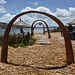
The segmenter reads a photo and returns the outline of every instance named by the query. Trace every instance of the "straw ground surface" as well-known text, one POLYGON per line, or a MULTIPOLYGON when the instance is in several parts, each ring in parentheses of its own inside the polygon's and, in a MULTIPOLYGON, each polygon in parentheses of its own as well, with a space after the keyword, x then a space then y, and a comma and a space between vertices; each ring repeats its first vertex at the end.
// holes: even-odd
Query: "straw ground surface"
MULTIPOLYGON (((51 45, 39 45, 39 43, 40 37, 37 35, 43 35, 41 34, 35 34, 35 37, 39 38, 38 39, 36 43, 37 44, 31 45, 33 46, 28 46, 24 48, 20 47, 16 48, 9 47, 8 50, 8 63, 1 63, 0 61, 0 75, 75 75, 75 65, 74 63, 69 65, 66 64, 66 56, 65 51, 64 38, 62 37, 61 36, 59 32, 55 32, 57 33, 51 33, 51 40, 50 38, 51 45)), ((72 45, 73 47, 74 55, 75 57, 75 42, 73 39, 72 41, 73 45, 72 45)), ((1 46, 0 48, 0 57, 1 55, 1 46)))

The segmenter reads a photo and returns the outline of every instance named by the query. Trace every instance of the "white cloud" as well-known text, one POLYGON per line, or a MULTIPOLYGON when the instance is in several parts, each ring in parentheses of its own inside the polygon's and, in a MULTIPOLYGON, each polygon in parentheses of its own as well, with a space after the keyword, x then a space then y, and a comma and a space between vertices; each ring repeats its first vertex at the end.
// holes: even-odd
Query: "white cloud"
POLYGON ((69 7, 69 8, 71 15, 71 16, 75 16, 75 8, 69 7))
MULTIPOLYGON (((45 12, 48 13, 53 14, 48 8, 44 7, 39 7, 35 9, 34 9, 30 7, 26 7, 26 8, 21 10, 21 12, 30 11, 32 10, 45 12)), ((39 14, 34 13, 34 16, 37 18, 42 18, 40 19, 48 18, 46 16, 39 14)))
POLYGON ((57 8, 55 14, 56 16, 61 17, 66 17, 71 15, 70 11, 68 11, 65 9, 61 9, 57 8))
POLYGON ((4 14, 0 19, 0 22, 5 22, 7 23, 15 16, 17 15, 11 15, 10 13, 6 13, 8 14, 4 14))
POLYGON ((0 6, 0 13, 6 13, 6 9, 2 6, 0 6))
MULTIPOLYGON (((39 11, 49 13, 54 15, 48 8, 44 7, 39 7, 34 10, 39 11)), ((44 19, 48 17, 40 14, 35 14, 36 18, 40 18, 44 19)))
POLYGON ((61 9, 57 8, 55 13, 54 13, 56 17, 60 19, 63 23, 65 26, 66 24, 67 23, 73 21, 74 18, 75 20, 75 8, 71 7, 69 7, 69 10, 63 9, 61 9))
POLYGON ((20 11, 23 12, 33 10, 32 8, 28 7, 25 8, 20 11))
MULTIPOLYGON (((61 9, 57 8, 55 13, 54 13, 49 9, 45 7, 41 7, 43 6, 39 7, 35 8, 37 9, 30 8, 32 7, 27 7, 21 10, 21 14, 22 12, 31 11, 32 10, 45 12, 50 14, 54 15, 63 22, 64 25, 69 22, 73 20, 74 18, 75 20, 75 8, 69 7, 69 10, 63 9, 61 9)), ((52 26, 57 25, 55 22, 46 16, 39 14, 36 13, 32 13, 28 15, 24 15, 20 17, 24 20, 22 21, 26 21, 25 22, 31 25, 34 21, 40 19, 40 20, 44 20, 49 26, 52 26)), ((2 15, 4 16, 0 18, 0 21, 4 22, 8 22, 16 15, 11 15, 10 13, 6 13, 8 14, 2 15)))
MULTIPOLYGON (((36 20, 40 19, 41 21, 41 19, 44 20, 46 20, 47 19, 49 18, 48 17, 40 14, 35 13, 31 14, 33 16, 29 17, 31 16, 27 16, 21 17, 30 24, 31 23, 36 20)), ((51 12, 48 8, 44 7, 39 7, 35 9, 34 9, 30 7, 27 7, 23 9, 22 8, 21 12, 29 11, 33 10, 38 11, 49 13, 54 15, 55 14, 51 12)), ((49 22, 48 21, 48 20, 47 21, 49 23, 52 22, 49 20, 49 22)), ((50 24, 50 25, 51 25, 52 24, 50 24)))
POLYGON ((34 2, 36 3, 30 3, 33 4, 35 6, 39 5, 38 4, 38 2, 34 2))
POLYGON ((53 14, 50 10, 51 9, 49 9, 45 7, 40 6, 40 7, 35 8, 37 9, 30 8, 32 7, 27 7, 21 10, 21 12, 30 11, 32 10, 45 12, 53 14))
POLYGON ((0 4, 5 4, 7 2, 4 0, 0 0, 0 4))

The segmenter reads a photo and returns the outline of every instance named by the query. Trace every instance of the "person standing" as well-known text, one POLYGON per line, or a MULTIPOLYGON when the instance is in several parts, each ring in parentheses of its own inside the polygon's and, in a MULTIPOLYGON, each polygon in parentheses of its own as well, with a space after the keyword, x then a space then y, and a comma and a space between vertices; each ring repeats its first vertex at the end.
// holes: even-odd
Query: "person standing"
POLYGON ((72 25, 69 25, 68 28, 68 32, 72 32, 73 30, 73 29, 72 25))
POLYGON ((72 25, 69 25, 68 28, 69 35, 71 40, 75 39, 74 38, 73 32, 73 28, 72 25))
POLYGON ((22 34, 23 32, 23 28, 21 26, 20 31, 22 34))
POLYGON ((21 33, 23 33, 23 38, 25 33, 23 30, 23 27, 21 27, 20 30, 21 33))

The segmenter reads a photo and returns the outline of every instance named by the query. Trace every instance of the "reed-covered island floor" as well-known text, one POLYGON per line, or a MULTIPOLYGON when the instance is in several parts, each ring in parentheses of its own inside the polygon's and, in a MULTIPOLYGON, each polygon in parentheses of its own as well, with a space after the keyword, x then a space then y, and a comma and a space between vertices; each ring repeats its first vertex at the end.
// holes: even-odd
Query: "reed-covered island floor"
MULTIPOLYGON (((10 47, 8 49, 8 61, 7 65, 6 63, 1 63, 0 61, 0 75, 75 75, 75 65, 74 63, 69 65, 66 64, 66 55, 65 53, 66 49, 65 51, 64 39, 59 32, 57 34, 57 32, 55 33, 51 33, 51 37, 50 40, 51 44, 49 45, 40 45, 39 42, 42 34, 35 34, 35 37, 39 38, 38 39, 36 43, 37 44, 31 45, 33 46, 28 46, 24 48, 20 47, 16 48, 10 47), (39 35, 41 36, 38 36, 39 35)), ((74 58, 75 56, 75 40, 72 40, 72 44, 74 53, 74 58)), ((1 48, 0 46, 0 50, 1 52, 1 48)), ((1 53, 0 51, 0 55, 1 57, 1 53)), ((74 59, 75 61, 75 58, 74 59)))

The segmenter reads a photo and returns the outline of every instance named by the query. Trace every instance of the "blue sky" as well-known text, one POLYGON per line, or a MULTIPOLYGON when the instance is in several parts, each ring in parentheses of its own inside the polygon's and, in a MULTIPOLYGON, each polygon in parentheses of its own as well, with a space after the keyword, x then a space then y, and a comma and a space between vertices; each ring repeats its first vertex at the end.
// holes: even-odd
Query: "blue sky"
MULTIPOLYGON (((57 17, 58 18, 65 24, 68 22, 73 20, 74 18, 75 20, 75 14, 74 16, 75 12, 75 0, 0 0, 0 22, 7 22, 7 23, 16 15, 22 12, 29 11, 30 10, 34 10, 46 12, 51 14, 57 17)), ((53 24, 55 24, 55 23, 51 21, 49 22, 49 19, 45 17, 44 19, 44 17, 39 15, 35 15, 35 17, 33 17, 33 18, 27 15, 21 18, 25 21, 27 21, 29 22, 29 23, 33 21, 33 20, 38 18, 39 20, 39 18, 44 20, 49 23, 53 24), (31 21, 28 21, 29 20, 31 19, 31 21), (27 18, 24 18, 25 17, 27 18)))
MULTIPOLYGON (((32 8, 36 8, 40 6, 42 6, 48 8, 53 12, 57 11, 56 10, 56 8, 65 9, 67 9, 68 11, 69 7, 75 7, 75 0, 6 0, 6 3, 2 5, 6 8, 6 9, 12 12, 12 11, 16 12, 14 11, 17 10, 19 11, 28 6, 32 8), (36 3, 37 1, 38 5, 33 5, 33 3, 36 3)), ((0 5, 1 5, 1 4, 0 3, 0 5)))

